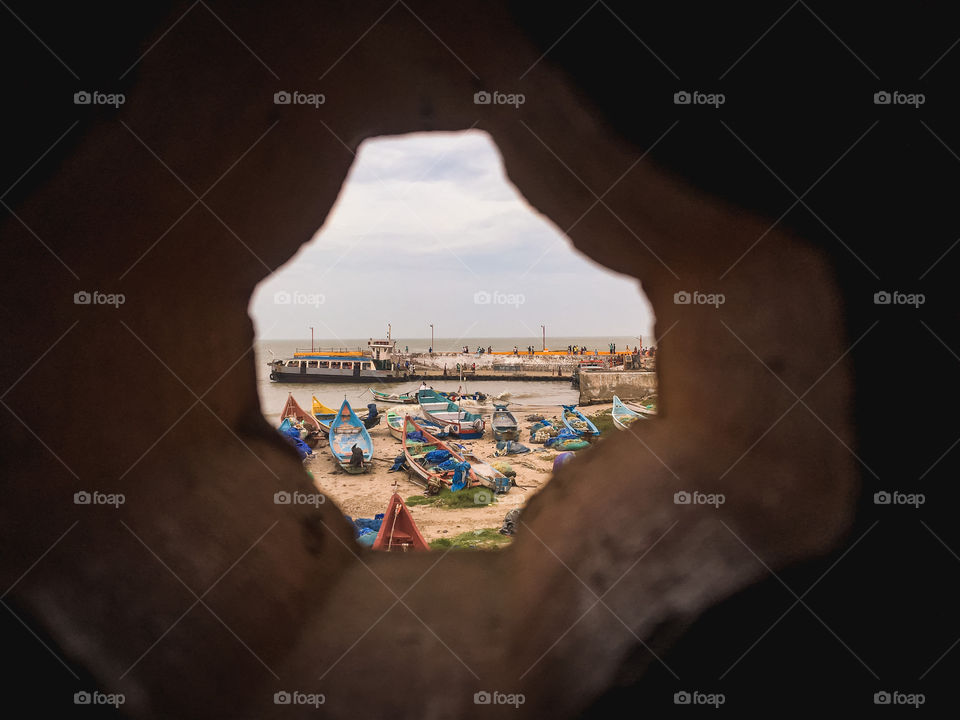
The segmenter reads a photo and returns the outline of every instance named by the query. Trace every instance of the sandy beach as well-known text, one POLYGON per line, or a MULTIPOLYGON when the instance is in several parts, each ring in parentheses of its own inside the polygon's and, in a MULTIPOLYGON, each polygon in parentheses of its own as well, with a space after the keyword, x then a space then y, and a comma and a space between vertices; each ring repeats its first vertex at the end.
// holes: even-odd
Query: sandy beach
MULTIPOLYGON (((524 419, 530 414, 541 414, 548 418, 559 416, 559 407, 555 405, 528 405, 512 410, 520 425, 520 442, 531 449, 531 453, 495 458, 496 443, 489 428, 492 406, 478 409, 489 425, 483 438, 460 442, 489 463, 505 459, 517 473, 516 486, 487 506, 450 509, 430 505, 409 507, 422 534, 429 541, 483 528, 499 528, 508 510, 523 506, 531 497, 548 483, 552 475, 553 460, 559 452, 528 442, 530 423, 524 419)), ((374 445, 372 467, 366 474, 352 475, 341 470, 333 459, 324 439, 304 463, 304 468, 312 473, 317 487, 347 515, 356 518, 373 518, 375 514, 384 512, 397 482, 397 491, 404 500, 411 496, 423 494, 423 488, 409 480, 408 471, 388 472, 396 457, 402 453, 401 442, 391 435, 385 418, 369 432, 374 445)), ((384 414, 392 407, 402 412, 420 413, 417 405, 381 405, 379 410, 384 414)), ((598 412, 594 406, 584 412, 598 412)))

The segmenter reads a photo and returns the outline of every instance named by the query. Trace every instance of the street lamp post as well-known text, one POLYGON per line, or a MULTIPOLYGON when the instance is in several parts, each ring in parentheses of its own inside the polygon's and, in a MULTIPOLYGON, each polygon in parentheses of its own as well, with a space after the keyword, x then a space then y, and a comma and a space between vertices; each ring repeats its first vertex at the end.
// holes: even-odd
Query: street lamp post
POLYGON ((541 324, 543 343, 543 349, 545 352, 545 326, 541 324))
POLYGON ((430 324, 431 332, 431 339, 430 350, 431 354, 433 352, 434 342, 434 324, 430 324))
POLYGON ((310 326, 311 332, 311 352, 314 352, 314 328, 310 326))

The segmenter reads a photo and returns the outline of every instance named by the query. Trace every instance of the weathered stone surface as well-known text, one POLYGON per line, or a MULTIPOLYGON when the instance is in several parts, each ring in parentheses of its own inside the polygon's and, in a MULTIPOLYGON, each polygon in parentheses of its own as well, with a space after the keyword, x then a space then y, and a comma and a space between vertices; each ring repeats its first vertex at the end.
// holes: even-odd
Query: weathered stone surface
MULTIPOLYGON (((942 209, 953 196, 929 182, 929 165, 954 162, 922 126, 884 137, 885 148, 845 155, 872 123, 874 107, 841 113, 854 84, 874 81, 801 5, 725 81, 728 115, 680 114, 667 99, 696 77, 694 58, 737 58, 777 18, 731 17, 664 5, 597 4, 583 20, 547 4, 311 4, 292 2, 252 7, 177 4, 161 12, 46 19, 26 12, 45 44, 13 22, 8 50, 31 61, 41 92, 18 77, 12 87, 31 99, 14 112, 1 254, 10 277, 0 286, 6 341, 1 350, 4 556, 0 568, 13 651, 24 659, 7 680, 43 673, 54 686, 34 703, 63 715, 74 689, 93 686, 127 695, 123 712, 133 717, 306 717, 315 711, 273 704, 276 691, 322 692, 327 717, 486 717, 490 709, 472 701, 478 689, 526 695, 515 717, 572 717, 618 698, 668 706, 677 686, 716 679, 806 590, 843 561, 815 605, 830 610, 804 626, 784 622, 787 641, 765 640, 737 687, 744 705, 769 701, 769 688, 810 691, 805 672, 843 679, 851 703, 876 685, 873 666, 926 668, 947 646, 922 626, 908 631, 913 654, 903 666, 875 630, 894 597, 900 613, 915 609, 902 584, 880 584, 892 548, 903 554, 910 590, 930 587, 916 549, 953 543, 948 528, 911 521, 909 531, 873 529, 872 491, 889 483, 906 487, 949 448, 958 428, 921 422, 928 407, 956 390, 934 379, 957 368, 943 346, 958 348, 953 298, 919 321, 894 307, 879 332, 872 296, 881 282, 904 290, 946 250, 956 230, 942 209), (323 224, 364 137, 477 126, 493 135, 511 181, 592 259, 639 279, 657 314, 660 416, 569 464, 526 511, 514 545, 502 555, 359 556, 333 504, 315 511, 273 504, 273 493, 310 485, 293 456, 259 414, 247 308, 250 291, 323 224), (923 366, 910 423, 883 411, 880 356, 902 341, 923 366), (78 110, 69 100, 79 83, 47 52, 53 47, 87 84, 126 92, 122 107, 78 110), (842 157, 843 185, 806 200, 820 212, 776 221, 842 157), (274 92, 295 89, 325 93, 322 110, 273 104, 274 92), (78 489, 124 493, 120 509, 74 505, 78 489), (726 295, 720 310, 674 303, 674 294, 695 289, 726 295), (475 91, 525 92, 522 108, 474 105, 475 91), (124 292, 120 309, 74 305, 74 292, 124 292), (681 490, 725 495, 723 507, 676 504, 681 490), (808 78, 826 106, 795 103, 808 78), (637 32, 683 69, 666 73, 637 32), (76 116, 81 122, 45 153, 76 116), (75 667, 75 681, 50 653, 75 667)), ((828 21, 873 59, 882 36, 848 10, 828 21)), ((948 283, 954 258, 922 275, 931 296, 948 283)), ((909 48, 931 47, 918 35, 909 48)))
POLYGON ((623 400, 632 400, 644 398, 655 392, 657 387, 657 376, 656 372, 636 371, 592 371, 579 374, 580 394, 579 405, 611 401, 615 394, 623 400))

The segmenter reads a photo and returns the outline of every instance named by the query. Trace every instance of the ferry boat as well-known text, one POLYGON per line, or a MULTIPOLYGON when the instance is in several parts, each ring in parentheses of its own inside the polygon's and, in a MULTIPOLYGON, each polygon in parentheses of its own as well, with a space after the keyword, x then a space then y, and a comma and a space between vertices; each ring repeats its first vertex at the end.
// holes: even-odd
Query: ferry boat
POLYGON ((342 348, 326 350, 310 348, 310 350, 296 348, 293 357, 273 360, 267 363, 271 370, 269 379, 274 382, 315 383, 360 383, 372 380, 396 380, 394 360, 396 340, 391 339, 389 328, 387 340, 370 338, 367 351, 342 348))

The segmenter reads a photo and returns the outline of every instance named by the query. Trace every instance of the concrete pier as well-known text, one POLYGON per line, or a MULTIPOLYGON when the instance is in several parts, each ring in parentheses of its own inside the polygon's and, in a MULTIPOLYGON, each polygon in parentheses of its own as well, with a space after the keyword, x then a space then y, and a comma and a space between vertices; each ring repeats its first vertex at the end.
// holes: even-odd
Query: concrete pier
POLYGON ((614 394, 622 400, 641 400, 655 392, 657 388, 657 372, 638 370, 613 371, 601 370, 597 371, 581 372, 580 377, 580 394, 579 405, 584 405, 611 402, 614 394))

